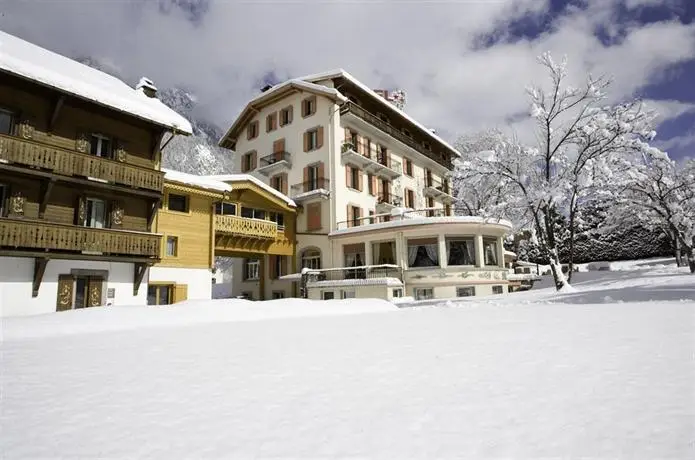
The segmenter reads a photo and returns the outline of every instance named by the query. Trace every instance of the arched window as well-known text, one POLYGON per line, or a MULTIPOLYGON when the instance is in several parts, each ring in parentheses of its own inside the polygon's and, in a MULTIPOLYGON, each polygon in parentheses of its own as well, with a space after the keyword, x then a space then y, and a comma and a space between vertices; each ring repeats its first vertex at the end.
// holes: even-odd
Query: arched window
POLYGON ((321 253, 318 249, 312 248, 308 248, 303 251, 301 257, 301 268, 317 269, 321 269, 321 253))

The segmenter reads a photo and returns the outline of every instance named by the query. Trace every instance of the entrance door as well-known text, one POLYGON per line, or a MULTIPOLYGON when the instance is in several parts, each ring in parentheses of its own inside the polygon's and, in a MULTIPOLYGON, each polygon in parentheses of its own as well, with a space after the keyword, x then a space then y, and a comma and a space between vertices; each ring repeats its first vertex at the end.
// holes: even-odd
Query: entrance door
POLYGON ((57 311, 100 306, 102 303, 103 285, 104 279, 99 276, 82 276, 60 275, 59 280, 57 307, 57 311))

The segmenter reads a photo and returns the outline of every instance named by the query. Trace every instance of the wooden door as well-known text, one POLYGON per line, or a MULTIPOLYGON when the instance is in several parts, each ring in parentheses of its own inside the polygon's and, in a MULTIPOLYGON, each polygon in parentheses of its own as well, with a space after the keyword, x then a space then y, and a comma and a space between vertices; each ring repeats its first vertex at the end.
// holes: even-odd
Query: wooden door
POLYGON ((102 305, 102 300, 103 278, 99 277, 88 277, 88 287, 87 291, 88 293, 86 303, 87 307, 94 307, 102 305))
POLYGON ((73 303, 73 291, 74 279, 72 275, 59 275, 58 283, 57 300, 56 311, 63 311, 72 309, 73 303))

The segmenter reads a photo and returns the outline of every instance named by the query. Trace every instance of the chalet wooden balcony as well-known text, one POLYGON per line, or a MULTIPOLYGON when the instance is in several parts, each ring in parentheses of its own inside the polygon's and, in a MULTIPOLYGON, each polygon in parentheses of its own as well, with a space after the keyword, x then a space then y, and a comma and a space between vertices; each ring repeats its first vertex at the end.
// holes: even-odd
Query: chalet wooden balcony
POLYGON ((46 257, 51 255, 50 251, 83 252, 142 258, 158 259, 161 242, 161 235, 142 232, 76 226, 70 225, 25 219, 0 218, 0 248, 7 250, 29 250, 45 252, 46 257))
POLYGON ((216 232, 228 235, 234 235, 242 237, 253 238, 270 239, 275 240, 278 236, 278 226, 275 222, 229 215, 215 215, 215 228, 216 232))
POLYGON ((120 185, 161 192, 163 187, 163 172, 96 156, 68 150, 17 137, 0 134, 0 162, 9 163, 45 170, 64 176, 79 176, 96 179, 120 185))

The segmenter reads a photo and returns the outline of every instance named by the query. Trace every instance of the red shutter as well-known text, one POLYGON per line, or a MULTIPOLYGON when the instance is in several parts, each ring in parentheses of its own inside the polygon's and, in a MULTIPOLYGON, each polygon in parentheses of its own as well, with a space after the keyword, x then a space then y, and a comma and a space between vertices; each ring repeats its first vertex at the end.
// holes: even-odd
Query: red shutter
POLYGON ((324 133, 323 126, 319 126, 317 130, 317 149, 322 147, 323 145, 323 135, 324 133))
POLYGON ((357 189, 360 191, 364 190, 363 189, 363 174, 361 170, 358 170, 358 180, 357 189))
POLYGON ((309 147, 308 134, 306 131, 303 135, 303 150, 304 152, 308 152, 309 151, 309 147))
POLYGON ((282 193, 286 195, 288 194, 288 173, 284 173, 280 175, 282 181, 281 186, 281 193, 282 193))
POLYGON ((351 167, 348 165, 345 166, 346 174, 346 186, 352 188, 353 188, 351 182, 351 167))
POLYGON ((306 192, 308 191, 309 173, 308 174, 309 169, 308 167, 304 167, 303 172, 303 191, 306 192))

